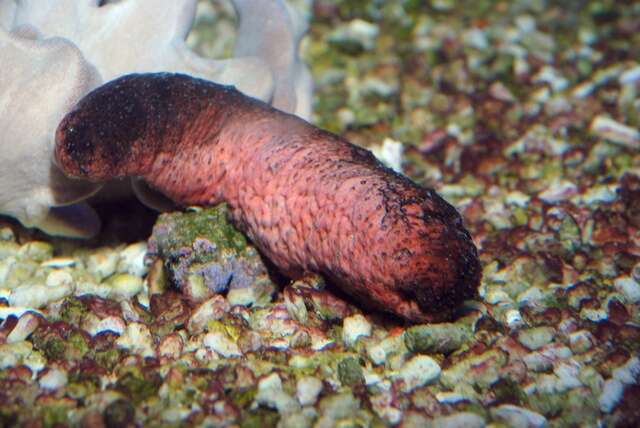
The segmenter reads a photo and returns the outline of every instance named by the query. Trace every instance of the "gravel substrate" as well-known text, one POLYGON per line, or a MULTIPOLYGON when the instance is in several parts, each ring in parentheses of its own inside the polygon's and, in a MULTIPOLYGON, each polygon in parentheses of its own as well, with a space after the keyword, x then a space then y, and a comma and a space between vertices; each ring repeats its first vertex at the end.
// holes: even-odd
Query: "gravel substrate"
MULTIPOLYGON (((197 426, 222 427, 452 427, 639 426, 640 417, 640 3, 618 1, 336 1, 295 2, 312 14, 310 34, 302 46, 316 80, 315 123, 369 148, 391 167, 436 190, 461 211, 480 251, 484 271, 479 300, 466 302, 452 323, 413 325, 362 310, 317 277, 288 284, 225 219, 224 208, 164 214, 149 241, 123 242, 107 234, 89 243, 52 239, 0 218, 0 426, 56 427, 197 426)), ((189 42, 203 53, 219 52, 232 46, 218 35, 232 27, 232 12, 202 3, 197 27, 189 42)), ((117 207, 127 218, 127 205, 117 207)))

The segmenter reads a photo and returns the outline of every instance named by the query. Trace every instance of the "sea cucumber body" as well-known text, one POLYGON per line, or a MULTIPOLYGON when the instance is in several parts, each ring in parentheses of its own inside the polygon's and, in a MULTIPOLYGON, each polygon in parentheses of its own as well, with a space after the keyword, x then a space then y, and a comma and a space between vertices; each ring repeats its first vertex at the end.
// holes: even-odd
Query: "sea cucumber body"
POLYGON ((291 115, 278 111, 231 88, 181 75, 167 74, 127 75, 89 93, 61 123, 56 134, 56 159, 66 174, 95 180, 138 175, 178 203, 207 205, 225 202, 229 205, 234 222, 285 275, 298 277, 310 272, 321 274, 360 304, 375 309, 393 313, 414 322, 448 319, 461 301, 475 296, 480 277, 480 268, 476 249, 456 210, 433 191, 422 187, 384 167, 367 151, 291 115))

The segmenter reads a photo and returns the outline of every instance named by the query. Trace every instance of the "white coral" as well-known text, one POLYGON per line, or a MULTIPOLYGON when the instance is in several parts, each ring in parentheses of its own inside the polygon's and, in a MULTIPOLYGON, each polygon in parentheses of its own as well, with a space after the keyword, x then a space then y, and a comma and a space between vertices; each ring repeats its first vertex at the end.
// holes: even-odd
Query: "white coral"
POLYGON ((184 41, 192 25, 195 13, 196 0, 128 0, 101 5, 97 0, 28 0, 19 2, 12 25, 14 29, 26 24, 35 27, 47 37, 55 36, 64 37, 77 45, 87 58, 99 71, 104 82, 129 73, 162 71, 183 73, 226 84, 233 84, 245 93, 262 99, 269 98, 273 88, 273 79, 268 65, 256 57, 232 58, 225 60, 211 60, 200 57, 186 47, 184 41))
POLYGON ((70 41, 60 38, 41 40, 35 30, 23 28, 20 34, 10 34, 0 30, 0 56, 3 60, 0 81, 0 144, 4 147, 0 163, 0 212, 14 217, 27 226, 36 226, 51 234, 62 234, 76 236, 90 235, 97 226, 97 219, 89 207, 77 205, 77 215, 84 216, 87 221, 68 227, 56 217, 56 211, 50 211, 48 207, 72 203, 87 197, 98 190, 98 186, 89 183, 67 179, 52 163, 53 133, 58 123, 75 102, 100 82, 97 73, 87 62, 80 51, 70 41))
MULTIPOLYGON (((233 58, 215 60, 203 58, 188 49, 184 42, 194 21, 197 0, 0 0, 0 115, 0 142, 6 149, 0 162, 0 213, 15 217, 27 226, 35 226, 51 234, 70 236, 90 236, 96 232, 99 225, 96 215, 85 203, 67 205, 82 200, 97 190, 98 185, 66 179, 51 162, 54 132, 58 122, 75 102, 95 86, 128 73, 163 71, 183 73, 234 86, 249 95, 270 103, 280 109, 308 119, 311 113, 312 82, 309 71, 298 56, 299 43, 306 30, 306 20, 283 0, 232 0, 240 23, 233 58)), ((141 184, 134 182, 134 191, 144 203, 160 206, 163 200, 141 184)))
POLYGON ((270 65, 274 79, 274 87, 272 103, 278 109, 293 113, 305 119, 309 119, 311 114, 311 96, 313 83, 310 72, 306 66, 300 59, 298 53, 298 47, 302 38, 307 30, 306 20, 295 10, 284 1, 252 0, 232 0, 239 19, 238 37, 234 51, 235 57, 257 57, 270 65))

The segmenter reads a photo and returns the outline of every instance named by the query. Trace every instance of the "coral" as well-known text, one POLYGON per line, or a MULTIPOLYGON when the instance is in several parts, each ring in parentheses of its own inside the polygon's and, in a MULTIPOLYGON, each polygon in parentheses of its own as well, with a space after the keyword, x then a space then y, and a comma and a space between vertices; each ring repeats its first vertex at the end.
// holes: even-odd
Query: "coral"
POLYGON ((88 236, 96 232, 100 221, 89 206, 82 204, 50 210, 50 206, 66 205, 85 198, 96 192, 100 186, 85 182, 66 178, 52 163, 53 133, 57 124, 78 99, 100 82, 95 70, 72 43, 60 38, 41 40, 32 32, 33 39, 14 34, 8 34, 0 30, 0 55, 3 59, 0 95, 1 112, 0 117, 0 144, 4 147, 0 163, 0 212, 16 218, 26 226, 36 226, 48 233, 72 236, 88 236))
MULTIPOLYGON (((99 84, 131 72, 168 71, 186 73, 236 87, 245 93, 271 103, 279 108, 308 118, 311 113, 311 79, 297 52, 300 39, 307 29, 304 17, 281 0, 233 1, 238 17, 239 25, 233 57, 224 59, 205 59, 187 48, 185 40, 192 26, 196 10, 196 0, 127 0, 123 1, 73 0, 1 0, 0 5, 0 55, 3 59, 0 99, 3 106, 0 122, 7 131, 1 137, 2 144, 15 145, 21 148, 16 156, 7 156, 2 174, 6 176, 0 194, 0 213, 15 217, 27 226, 35 226, 50 234, 78 237, 92 236, 99 230, 99 218, 86 203, 70 205, 95 192, 98 188, 92 184, 66 180, 50 161, 55 126, 73 102, 99 84), (72 56, 68 75, 62 68, 65 55, 72 56), (59 56, 51 54, 57 45, 68 45, 59 56), (67 194, 61 195, 62 189, 69 189, 67 194), (258 25, 266 16, 265 25, 258 25)), ((167 200, 134 177, 131 188, 141 201, 155 209, 167 208, 167 200)), ((101 194, 113 193, 123 184, 107 183, 101 194)))
MULTIPOLYGON (((183 73, 236 87, 245 94, 273 103, 277 108, 309 118, 311 86, 309 72, 298 56, 297 51, 300 40, 306 31, 306 20, 283 0, 233 0, 239 23, 234 53, 231 58, 216 60, 201 57, 187 48, 185 40, 192 26, 196 10, 196 0, 139 0, 135 1, 59 0, 28 0, 18 2, 9 29, 18 30, 25 25, 36 28, 45 37, 62 37, 76 44, 87 59, 99 72, 104 83, 127 73, 164 71, 183 73)), ((10 15, 11 1, 7 1, 5 15, 10 15)))

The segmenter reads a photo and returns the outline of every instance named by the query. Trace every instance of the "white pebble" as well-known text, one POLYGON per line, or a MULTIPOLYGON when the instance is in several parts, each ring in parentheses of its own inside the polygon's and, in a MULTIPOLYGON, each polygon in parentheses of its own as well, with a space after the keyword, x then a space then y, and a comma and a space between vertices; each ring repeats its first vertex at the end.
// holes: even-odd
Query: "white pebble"
POLYGON ((587 189, 580 195, 577 195, 574 199, 575 204, 585 204, 590 205, 598 203, 610 203, 614 201, 617 197, 617 185, 596 185, 598 186, 591 187, 587 189))
POLYGON ((100 319, 93 314, 88 314, 85 318, 82 324, 82 328, 86 330, 92 337, 100 333, 108 331, 113 332, 118 335, 122 335, 125 331, 126 325, 122 318, 115 316, 110 316, 100 319))
POLYGON ((18 254, 22 257, 40 262, 47 260, 51 258, 53 254, 53 246, 49 243, 38 241, 32 241, 26 243, 19 248, 18 254))
POLYGON ((547 425, 547 419, 542 415, 527 409, 513 405, 503 405, 491 410, 494 417, 504 422, 508 425, 516 428, 520 427, 527 428, 529 427, 534 428, 541 428, 547 425))
POLYGON ((321 380, 315 377, 308 376, 302 378, 298 380, 297 385, 296 396, 299 402, 302 406, 313 405, 315 404, 319 395, 323 388, 323 384, 321 380))
POLYGON ((158 346, 158 355, 162 357, 174 359, 178 359, 182 352, 184 347, 184 343, 183 339, 178 333, 173 333, 164 337, 158 346))
POLYGON ((581 99, 585 98, 591 95, 597 86, 592 82, 584 82, 577 85, 571 90, 571 94, 574 98, 581 99))
POLYGON ((480 50, 484 50, 489 48, 489 42, 485 31, 475 27, 472 27, 464 32, 463 37, 465 44, 480 50))
POLYGON ((481 428, 485 427, 486 423, 483 417, 471 412, 459 412, 461 413, 456 413, 446 416, 437 417, 432 420, 430 424, 430 428, 481 428))
POLYGON ((91 281, 80 281, 76 283, 76 289, 75 296, 94 295, 103 298, 109 298, 112 291, 112 288, 105 283, 97 284, 91 281))
POLYGON ((640 81, 640 65, 627 70, 620 75, 619 80, 621 85, 633 84, 640 81))
POLYGON ((370 336, 372 331, 372 326, 364 316, 360 314, 357 314, 353 316, 345 318, 343 322, 343 329, 342 336, 343 340, 347 346, 353 346, 357 341, 359 337, 370 336))
POLYGON ((586 319, 593 322, 599 322, 608 319, 608 314, 605 308, 600 308, 592 309, 594 308, 583 307, 580 312, 580 316, 582 319, 586 319))
POLYGON ((321 334, 316 334, 312 333, 311 336, 312 343, 311 344, 311 349, 314 351, 321 351, 335 343, 335 341, 321 334))
POLYGON ((68 380, 67 373, 61 370, 57 369, 51 369, 38 380, 38 382, 41 388, 53 390, 58 389, 67 385, 68 380))
POLYGON ((115 273, 119 257, 118 256, 117 252, 110 249, 106 249, 88 256, 86 263, 88 271, 101 280, 115 273))
POLYGON ((212 332, 205 335, 203 341, 204 345, 224 357, 229 358, 243 356, 236 342, 232 341, 228 336, 221 332, 212 332))
POLYGON ((546 190, 543 191, 537 196, 542 200, 548 203, 554 203, 563 201, 568 199, 576 194, 578 189, 576 185, 570 181, 564 180, 554 180, 549 186, 546 190))
POLYGON ((144 308, 148 310, 150 309, 150 304, 149 291, 148 287, 145 282, 142 290, 136 297, 138 303, 144 308))
POLYGON ((41 308, 52 302, 59 300, 72 294, 73 288, 69 285, 64 284, 56 287, 49 287, 45 285, 37 284, 33 284, 29 285, 24 285, 14 289, 8 299, 11 306, 23 306, 35 308, 41 308))
POLYGON ((618 368, 613 371, 613 378, 617 379, 624 383, 629 385, 634 384, 640 380, 640 360, 637 356, 629 359, 626 364, 618 368))
POLYGON ((376 345, 367 346, 366 350, 369 357, 374 364, 379 365, 386 361, 386 353, 384 347, 379 344, 374 344, 376 345))
POLYGON ((622 277, 616 279, 614 283, 615 289, 623 295, 628 303, 636 303, 640 302, 640 284, 630 277, 622 277))
POLYGON ((565 360, 571 357, 572 353, 569 347, 565 346, 560 343, 551 343, 543 349, 526 354, 523 359, 528 369, 534 371, 544 371, 552 368, 555 362, 565 360))
POLYGON ((618 403, 622 397, 624 390, 624 385, 620 380, 616 379, 608 379, 604 384, 601 394, 599 398, 599 404, 600 408, 603 412, 610 413, 615 407, 618 403))
POLYGON ((373 396, 370 399, 373 410, 390 425, 396 425, 401 421, 403 412, 401 410, 394 406, 394 395, 389 391, 385 391, 373 396))
POLYGON ((503 290, 494 288, 493 287, 489 289, 484 297, 485 302, 490 303, 488 304, 494 305, 505 302, 510 304, 512 301, 511 297, 503 290))
POLYGON ((216 295, 200 304, 193 312, 187 323, 187 330, 192 334, 197 334, 203 332, 206 328, 209 321, 221 319, 224 314, 230 310, 230 305, 224 297, 220 295, 216 295))
POLYGON ((414 357, 410 360, 400 369, 399 376, 404 382, 404 391, 408 392, 425 385, 437 379, 440 375, 441 369, 437 362, 431 357, 424 355, 419 355, 414 357))
POLYGON ((561 392, 582 386, 579 376, 581 365, 577 361, 569 360, 561 363, 554 368, 554 372, 558 379, 556 386, 557 390, 561 392))
POLYGON ((282 381, 277 373, 273 373, 263 378, 259 382, 258 387, 259 393, 260 391, 275 390, 282 390, 282 381))
POLYGON ((73 279, 72 274, 65 270, 55 270, 50 273, 47 277, 45 282, 47 286, 52 287, 57 287, 63 285, 71 286, 73 283, 73 279))
POLYGON ((532 16, 528 15, 520 15, 515 18, 515 23, 519 30, 523 33, 529 33, 535 31, 536 27, 536 21, 532 16))
POLYGON ((120 304, 120 308, 122 312, 122 317, 126 323, 133 322, 144 322, 143 318, 134 306, 134 302, 131 300, 123 300, 120 304))
POLYGON ((533 78, 534 83, 546 83, 550 85, 554 92, 558 92, 568 88, 569 82, 565 77, 561 75, 559 71, 548 65, 542 68, 533 78))
POLYGON ((531 328, 520 330, 517 338, 520 343, 531 350, 536 350, 540 349, 549 343, 554 339, 555 333, 554 328, 545 326, 531 328))
POLYGON ((274 373, 260 380, 258 384, 258 391, 255 399, 257 403, 268 407, 277 409, 280 414, 289 414, 299 409, 299 405, 295 399, 287 394, 283 389, 281 380, 277 373, 274 373))
POLYGON ((20 341, 20 342, 0 344, 0 370, 3 369, 20 365, 26 365, 31 371, 35 373, 43 370, 47 363, 46 358, 38 351, 33 349, 33 345, 28 341, 20 341))
POLYGON ((383 380, 382 376, 372 371, 365 368, 363 371, 363 373, 365 384, 369 389, 371 391, 375 390, 380 391, 386 391, 390 389, 391 383, 387 380, 383 380))
POLYGON ((611 141, 612 142, 632 148, 640 148, 640 132, 633 128, 620 123, 603 115, 598 115, 592 122, 590 128, 591 132, 600 137, 611 141))
POLYGON ((539 287, 533 286, 520 293, 516 298, 516 300, 520 307, 528 306, 533 307, 537 306, 542 303, 546 295, 539 287))
POLYGON ((505 199, 505 203, 511 205, 522 207, 527 207, 529 202, 531 198, 530 196, 522 192, 518 191, 512 191, 506 195, 505 199))
POLYGON ((2 255, 0 253, 0 283, 5 284, 10 274, 14 267, 17 263, 17 259, 12 256, 1 259, 2 255))
POLYGON ((116 274, 112 276, 104 283, 112 288, 109 293, 109 297, 116 300, 129 299, 142 291, 144 282, 141 278, 130 274, 122 273, 120 274, 116 274))
POLYGON ((15 235, 11 227, 5 226, 4 227, 0 227, 0 241, 14 241, 15 239, 15 235))
POLYGON ((337 29, 331 34, 330 38, 335 41, 354 41, 358 42, 366 49, 371 49, 375 46, 376 40, 379 34, 379 29, 377 25, 368 22, 360 19, 354 19, 345 26, 337 29))
POLYGON ((460 393, 456 392, 444 391, 435 393, 435 397, 438 402, 444 404, 454 404, 465 401, 471 401, 470 397, 460 393))
POLYGON ((146 242, 140 242, 128 245, 125 249, 120 252, 120 260, 117 268, 118 272, 131 274, 138 277, 142 277, 147 273, 148 269, 145 263, 145 258, 147 251, 147 246, 146 242))
POLYGON ((25 340, 32 334, 38 326, 39 322, 39 317, 31 312, 27 312, 21 316, 15 326, 11 332, 6 338, 6 343, 12 343, 25 340))
POLYGON ((146 325, 139 323, 130 323, 123 334, 116 341, 116 345, 121 348, 123 348, 140 355, 144 357, 151 357, 155 356, 155 353, 153 345, 153 339, 151 333, 146 325))
POLYGON ((516 309, 508 309, 505 314, 505 320, 508 327, 512 329, 518 328, 524 324, 521 313, 516 309))
POLYGON ((402 173, 403 154, 404 148, 402 143, 386 137, 382 144, 371 147, 371 150, 375 157, 379 160, 386 166, 397 172, 402 173))
POLYGON ((589 331, 585 330, 580 330, 575 332, 574 332, 569 335, 569 345, 571 349, 574 353, 582 353, 587 351, 592 348, 595 341, 594 337, 589 331))

